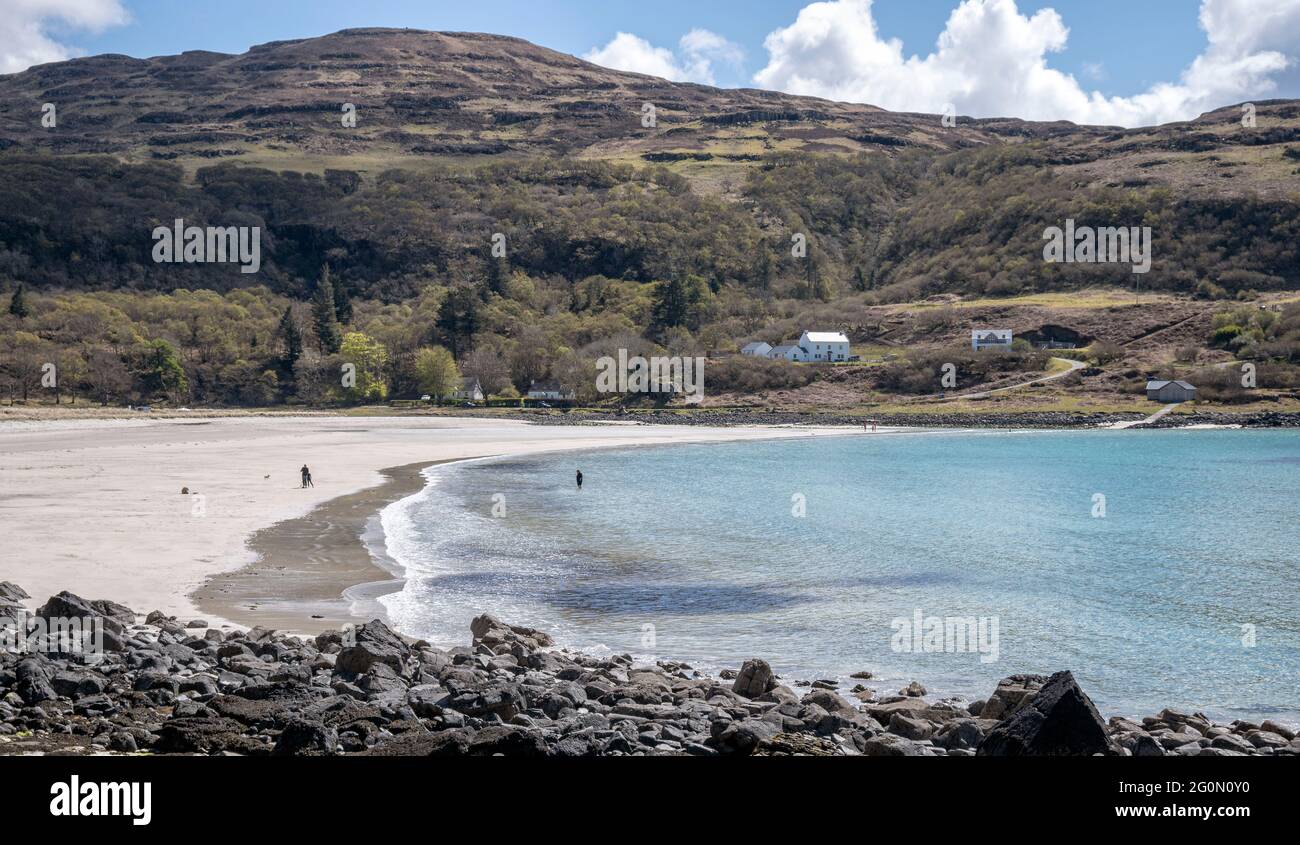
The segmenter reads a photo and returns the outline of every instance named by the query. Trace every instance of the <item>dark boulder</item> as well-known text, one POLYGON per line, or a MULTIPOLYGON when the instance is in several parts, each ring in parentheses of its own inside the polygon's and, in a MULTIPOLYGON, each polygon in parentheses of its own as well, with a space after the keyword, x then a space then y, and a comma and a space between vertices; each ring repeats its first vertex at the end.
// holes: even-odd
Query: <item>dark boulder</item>
POLYGON ((154 750, 161 753, 200 754, 210 754, 224 751, 247 752, 254 750, 256 743, 242 735, 243 726, 234 720, 218 717, 180 717, 165 721, 158 730, 158 738, 154 750))
POLYGON ((63 591, 49 599, 37 612, 38 616, 49 619, 58 618, 90 618, 102 620, 105 630, 121 635, 125 629, 123 622, 111 615, 105 613, 104 609, 108 607, 108 602, 91 602, 67 591, 63 591))
POLYGON ((982 719, 1001 720, 1015 713, 1029 701, 1048 680, 1044 675, 1020 674, 1011 676, 1000 681, 992 696, 985 702, 979 712, 973 714, 982 719))
POLYGON ((131 613, 127 608, 104 601, 91 602, 67 591, 63 591, 47 600, 46 604, 37 610, 36 616, 46 619, 51 631, 64 628, 54 620, 65 620, 78 619, 83 621, 88 620, 102 632, 103 647, 106 651, 117 652, 126 650, 126 624, 121 617, 131 613))
POLYGON ((15 691, 27 706, 32 706, 57 698, 58 694, 51 684, 48 671, 41 661, 35 658, 29 658, 19 662, 16 671, 16 680, 15 691))
MULTIPOLYGON (((754 754, 761 744, 771 740, 782 732, 782 728, 768 721, 756 719, 746 719, 742 721, 727 724, 713 736, 711 744, 723 753, 744 756, 754 754)), ((715 727, 720 723, 714 722, 715 727)))
POLYGON ((1014 714, 997 725, 980 744, 977 751, 978 756, 1086 756, 1115 753, 1106 736, 1105 725, 1093 703, 1080 688, 1070 672, 1064 671, 1052 675, 1030 700, 1014 714))
POLYGON ((517 685, 498 682, 475 691, 467 691, 454 696, 445 705, 466 715, 480 718, 494 715, 504 721, 508 721, 527 708, 526 700, 517 685))
POLYGON ((471 624, 472 642, 473 646, 485 649, 493 654, 511 654, 521 657, 542 648, 551 646, 555 643, 548 634, 533 629, 504 623, 487 613, 472 620, 471 624))
POLYGON ((547 754, 547 746, 544 738, 539 731, 513 726, 492 726, 477 732, 469 743, 468 753, 473 756, 541 757, 547 754))
POLYGON ((765 661, 760 659, 751 659, 745 661, 737 676, 732 688, 737 694, 753 699, 762 696, 776 687, 776 679, 769 664, 765 661))
POLYGON ((27 592, 17 585, 7 581, 0 581, 0 602, 18 605, 22 601, 31 597, 27 592))
POLYGON ((470 742, 474 735, 470 730, 458 728, 431 733, 407 733, 362 752, 362 756, 388 757, 392 756, 409 757, 454 757, 467 756, 469 752, 470 742))
POLYGON ((339 742, 338 733, 320 722, 298 718, 289 722, 282 731, 276 742, 273 753, 278 756, 330 756, 336 753, 339 742))
POLYGON ((68 670, 63 670, 54 673, 50 678, 51 687, 60 695, 67 698, 75 698, 103 693, 107 685, 103 677, 98 673, 68 670))
POLYGON ((341 649, 336 662, 336 670, 356 674, 364 674, 374 663, 384 663, 399 673, 403 671, 406 660, 410 653, 409 647, 383 621, 375 620, 355 628, 353 643, 341 649))

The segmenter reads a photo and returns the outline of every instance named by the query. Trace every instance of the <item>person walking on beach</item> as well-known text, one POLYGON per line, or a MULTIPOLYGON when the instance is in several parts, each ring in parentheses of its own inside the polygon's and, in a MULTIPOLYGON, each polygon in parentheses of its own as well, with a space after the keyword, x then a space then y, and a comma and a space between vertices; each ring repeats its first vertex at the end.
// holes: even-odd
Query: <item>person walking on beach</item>
POLYGON ((312 480, 310 471, 307 465, 304 464, 302 468, 301 467, 302 488, 314 487, 312 480))
POLYGON ((577 489, 581 490, 583 483, 583 474, 579 469, 576 473, 576 479, 577 489))

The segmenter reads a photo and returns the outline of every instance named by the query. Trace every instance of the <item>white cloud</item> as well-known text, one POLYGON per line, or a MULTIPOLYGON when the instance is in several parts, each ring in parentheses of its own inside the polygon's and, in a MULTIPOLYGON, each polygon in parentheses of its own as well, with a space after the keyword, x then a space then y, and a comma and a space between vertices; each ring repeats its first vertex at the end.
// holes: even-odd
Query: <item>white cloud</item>
POLYGON ((648 41, 633 34, 620 32, 604 47, 589 51, 584 57, 588 61, 610 68, 652 75, 673 81, 687 81, 713 85, 715 81, 713 70, 715 63, 729 64, 738 68, 743 60, 743 50, 736 44, 709 30, 696 28, 680 38, 677 53, 667 48, 654 46, 648 41))
POLYGON ((128 22, 129 16, 119 0, 4 0, 0 21, 0 74, 18 72, 36 64, 68 59, 80 53, 76 49, 60 42, 50 30, 67 28, 95 32, 128 22))
POLYGON ((1047 7, 1030 16, 1020 13, 1015 0, 964 0, 952 12, 934 50, 926 56, 904 56, 901 40, 881 37, 872 14, 872 0, 827 0, 805 6, 792 24, 767 35, 768 64, 753 77, 759 86, 795 93, 877 105, 891 110, 939 113, 950 102, 962 114, 1133 126, 1187 119, 1225 104, 1300 90, 1296 71, 1300 54, 1300 0, 1202 0, 1200 21, 1210 43, 1176 83, 1161 83, 1134 97, 1111 97, 1086 89, 1072 76, 1048 66, 1048 55, 1064 50, 1070 33, 1060 14, 1047 7))

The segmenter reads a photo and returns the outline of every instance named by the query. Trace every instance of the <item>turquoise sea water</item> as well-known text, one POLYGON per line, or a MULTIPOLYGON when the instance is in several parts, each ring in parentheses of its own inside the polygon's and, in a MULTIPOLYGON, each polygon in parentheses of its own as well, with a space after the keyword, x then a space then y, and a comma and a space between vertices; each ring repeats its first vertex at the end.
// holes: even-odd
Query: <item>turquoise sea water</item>
POLYGON ((909 433, 587 452, 463 463, 430 469, 427 489, 386 509, 382 516, 388 552, 409 577, 405 589, 382 600, 402 629, 447 646, 466 642, 469 620, 481 611, 554 633, 561 645, 691 662, 699 668, 735 667, 748 656, 764 657, 788 680, 836 677, 866 669, 877 675, 870 685, 889 692, 916 678, 933 692, 981 699, 1007 674, 1072 669, 1105 714, 1149 715, 1166 706, 1203 710, 1216 718, 1300 717, 1300 431, 1194 431, 909 433), (997 628, 996 653, 947 640, 903 651, 896 633, 917 616, 975 618, 997 628), (575 468, 585 473, 584 490, 574 487, 575 468))

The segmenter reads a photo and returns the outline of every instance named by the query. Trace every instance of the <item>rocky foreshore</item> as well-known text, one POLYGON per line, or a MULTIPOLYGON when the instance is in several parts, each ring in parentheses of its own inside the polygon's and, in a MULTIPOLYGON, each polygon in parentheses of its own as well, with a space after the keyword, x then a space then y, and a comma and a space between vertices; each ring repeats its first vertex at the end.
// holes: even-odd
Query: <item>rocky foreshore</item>
POLYGON ((0 655, 0 754, 140 753, 210 755, 530 756, 569 757, 662 755, 967 756, 1105 755, 1112 756, 1300 756, 1300 741, 1291 729, 1271 722, 1216 725, 1202 715, 1166 710, 1139 723, 1118 717, 1105 722, 1069 672, 1007 677, 985 701, 931 700, 918 682, 887 696, 860 684, 841 694, 833 681, 812 681, 801 696, 758 658, 714 678, 675 661, 638 666, 628 654, 603 658, 557 649, 548 634, 481 616, 472 621, 469 645, 445 650, 401 637, 380 621, 304 639, 261 628, 223 633, 200 620, 178 620, 153 611, 143 621, 129 608, 64 592, 24 619, 22 588, 0 581, 0 626, 11 619, 0 655), (81 651, 85 634, 37 621, 75 619, 99 635, 103 651, 94 658, 81 651), (14 625, 39 632, 17 640, 14 625))
MULTIPOLYGON (((867 411, 855 414, 814 411, 808 412, 754 409, 719 409, 665 410, 637 409, 620 412, 604 412, 585 409, 568 411, 560 410, 518 412, 514 417, 538 424, 573 425, 631 422, 660 425, 714 426, 763 425, 846 426, 861 429, 865 421, 887 427, 1021 429, 1094 429, 1119 423, 1141 421, 1148 415, 1140 413, 1005 412, 992 411, 968 412, 946 412, 936 408, 909 414, 877 414, 867 411)), ((1239 413, 1220 412, 1168 415, 1152 424, 1152 428, 1179 428, 1198 425, 1239 426, 1246 428, 1300 428, 1300 414, 1268 411, 1239 413)))

